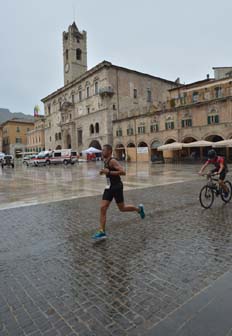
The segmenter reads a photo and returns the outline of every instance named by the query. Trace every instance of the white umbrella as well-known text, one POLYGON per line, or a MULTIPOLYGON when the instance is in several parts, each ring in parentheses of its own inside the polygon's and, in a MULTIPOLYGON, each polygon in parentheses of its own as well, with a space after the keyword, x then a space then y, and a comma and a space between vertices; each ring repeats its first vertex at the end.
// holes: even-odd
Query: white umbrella
POLYGON ((228 139, 230 140, 224 140, 216 142, 213 144, 213 147, 216 148, 228 147, 232 147, 232 139, 228 139))
POLYGON ((203 140, 199 140, 199 141, 192 142, 183 144, 183 147, 187 148, 200 147, 209 147, 213 145, 213 142, 211 142, 203 140))
POLYGON ((172 142, 174 143, 167 144, 160 146, 156 149, 158 149, 158 151, 163 151, 168 150, 166 151, 175 150, 181 150, 183 146, 183 144, 178 142, 172 142))
POLYGON ((86 154, 101 153, 102 151, 93 147, 91 147, 87 149, 82 151, 82 153, 86 154))

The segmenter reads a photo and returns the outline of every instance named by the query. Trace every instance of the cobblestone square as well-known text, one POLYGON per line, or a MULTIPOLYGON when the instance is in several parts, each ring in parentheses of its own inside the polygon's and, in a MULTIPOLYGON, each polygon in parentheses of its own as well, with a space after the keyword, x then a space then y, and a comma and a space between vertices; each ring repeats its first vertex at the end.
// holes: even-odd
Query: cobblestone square
MULTIPOLYGON (((146 187, 126 188, 125 196, 127 201, 137 204, 143 202, 145 206, 147 216, 143 222, 136 214, 121 214, 113 203, 108 214, 107 230, 109 237, 106 241, 94 243, 90 239, 98 224, 100 195, 76 198, 34 205, 4 209, 0 212, 0 335, 16 336, 21 335, 59 335, 84 335, 145 335, 155 328, 164 319, 212 284, 231 269, 232 253, 232 213, 231 204, 225 205, 218 198, 210 210, 203 210, 200 206, 198 198, 200 188, 204 183, 204 179, 195 176, 193 180, 146 187)), ((187 176, 197 168, 185 168, 178 166, 179 175, 187 176)), ((156 336, 163 335, 157 331, 156 336)))

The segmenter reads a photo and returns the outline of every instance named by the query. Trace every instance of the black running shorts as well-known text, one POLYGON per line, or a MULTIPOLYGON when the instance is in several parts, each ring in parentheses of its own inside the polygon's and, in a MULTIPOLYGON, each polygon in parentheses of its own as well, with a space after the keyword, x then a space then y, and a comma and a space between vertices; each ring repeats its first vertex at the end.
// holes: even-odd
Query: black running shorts
POLYGON ((112 186, 108 189, 105 189, 103 195, 102 200, 105 200, 111 202, 114 198, 117 204, 124 203, 123 186, 119 185, 121 186, 112 186))

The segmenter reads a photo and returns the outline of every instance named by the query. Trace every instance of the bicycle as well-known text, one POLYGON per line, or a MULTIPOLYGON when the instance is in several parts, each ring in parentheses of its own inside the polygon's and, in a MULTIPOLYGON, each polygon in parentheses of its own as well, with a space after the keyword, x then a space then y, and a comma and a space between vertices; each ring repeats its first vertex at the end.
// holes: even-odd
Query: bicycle
POLYGON ((221 196, 222 201, 226 203, 227 203, 231 200, 232 196, 232 186, 231 182, 227 180, 225 181, 224 182, 228 189, 228 195, 225 195, 225 193, 221 186, 220 186, 218 182, 220 180, 217 178, 213 178, 214 175, 217 175, 215 174, 205 174, 201 176, 207 176, 208 181, 206 185, 202 187, 199 196, 200 203, 203 208, 208 209, 211 207, 214 201, 215 197, 221 196))

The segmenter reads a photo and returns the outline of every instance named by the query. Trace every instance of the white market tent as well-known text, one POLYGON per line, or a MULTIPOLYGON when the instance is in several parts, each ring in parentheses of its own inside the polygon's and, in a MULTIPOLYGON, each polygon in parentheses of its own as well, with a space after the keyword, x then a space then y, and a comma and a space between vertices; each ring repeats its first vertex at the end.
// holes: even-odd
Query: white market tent
POLYGON ((201 147, 210 147, 215 143, 203 140, 200 140, 198 141, 187 143, 182 144, 184 148, 188 148, 201 147))
POLYGON ((219 141, 214 143, 213 146, 215 148, 231 147, 232 147, 232 139, 228 139, 230 140, 225 140, 219 141))
POLYGON ((172 142, 174 143, 167 144, 160 146, 157 148, 159 152, 160 151, 168 151, 177 150, 181 150, 183 146, 183 144, 178 142, 172 142))
POLYGON ((93 147, 91 147, 87 149, 82 151, 83 154, 95 154, 103 152, 102 151, 93 147))

